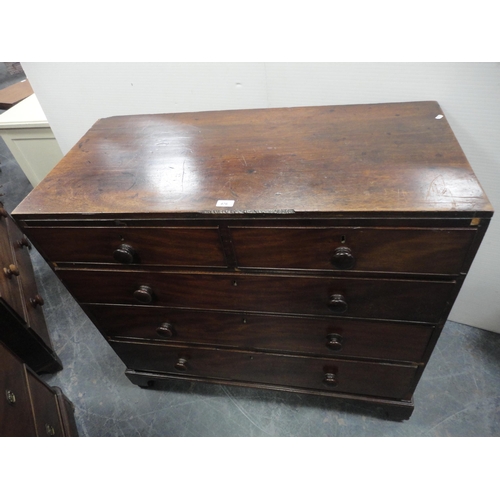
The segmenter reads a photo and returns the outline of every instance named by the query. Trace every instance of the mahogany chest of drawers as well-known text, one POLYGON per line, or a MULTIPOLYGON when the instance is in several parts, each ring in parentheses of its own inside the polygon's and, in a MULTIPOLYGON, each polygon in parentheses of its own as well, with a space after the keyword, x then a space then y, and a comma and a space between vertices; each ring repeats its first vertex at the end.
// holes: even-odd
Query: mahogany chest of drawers
POLYGON ((13 213, 16 220, 127 366, 126 375, 136 384, 147 387, 173 378, 291 391, 369 402, 384 407, 393 418, 409 418, 413 409, 413 394, 486 230, 493 211, 437 102, 417 102, 370 105, 332 106, 111 117, 99 120, 13 213))

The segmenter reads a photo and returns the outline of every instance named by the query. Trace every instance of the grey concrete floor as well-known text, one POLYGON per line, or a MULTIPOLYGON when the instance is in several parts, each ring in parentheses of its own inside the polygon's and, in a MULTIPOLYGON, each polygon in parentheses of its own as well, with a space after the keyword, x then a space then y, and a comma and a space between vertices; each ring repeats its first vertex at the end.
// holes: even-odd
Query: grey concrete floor
MULTIPOLYGON (((81 436, 187 436, 210 437, 241 436, 351 437, 376 436, 467 436, 488 437, 500 435, 500 335, 452 322, 447 323, 426 370, 415 393, 415 411, 408 421, 396 422, 385 419, 378 411, 343 402, 337 402, 316 397, 270 391, 185 382, 172 382, 170 389, 163 391, 142 389, 130 383, 124 374, 125 367, 34 248, 32 257, 40 293, 45 299, 44 311, 49 331, 57 353, 65 368, 57 374, 42 376, 49 384, 59 386, 74 404, 76 421, 81 436)), ((0 197, 9 213, 33 189, 3 142, 0 138, 0 197)))

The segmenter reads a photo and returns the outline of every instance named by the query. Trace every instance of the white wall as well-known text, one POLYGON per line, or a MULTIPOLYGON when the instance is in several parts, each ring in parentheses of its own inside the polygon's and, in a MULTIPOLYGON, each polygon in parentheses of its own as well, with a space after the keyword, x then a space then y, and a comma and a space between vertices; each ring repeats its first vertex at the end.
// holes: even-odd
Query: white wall
MULTIPOLYGON (((428 100, 438 100, 464 151, 495 208, 500 211, 500 63, 38 63, 21 63, 63 151, 67 152, 98 119, 107 116, 129 114, 310 105, 343 104, 428 100)), ((483 243, 449 319, 500 333, 500 216, 495 216, 483 243)))

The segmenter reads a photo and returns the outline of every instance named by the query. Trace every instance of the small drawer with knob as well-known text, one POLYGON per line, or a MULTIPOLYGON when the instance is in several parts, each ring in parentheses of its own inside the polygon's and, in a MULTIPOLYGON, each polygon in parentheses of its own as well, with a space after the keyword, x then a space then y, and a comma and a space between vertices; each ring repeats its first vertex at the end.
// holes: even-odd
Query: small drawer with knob
POLYGON ((380 321, 369 321, 329 318, 300 318, 278 315, 190 310, 157 307, 83 304, 84 310, 100 327, 103 334, 116 340, 137 340, 173 344, 181 343, 202 346, 217 346, 235 349, 257 350, 281 353, 294 353, 327 357, 350 357, 413 362, 421 362, 433 330, 430 325, 380 321))
POLYGON ((129 268, 136 265, 176 267, 180 266, 199 267, 226 267, 226 261, 217 227, 48 227, 33 227, 27 228, 30 238, 37 248, 42 248, 46 259, 55 263, 73 263, 123 265, 129 268))
POLYGON ((276 269, 366 272, 409 273, 456 275, 460 272, 476 231, 474 228, 443 229, 439 228, 388 228, 384 227, 370 228, 337 227, 327 228, 242 227, 236 226, 230 228, 238 266, 243 269, 276 269))
POLYGON ((411 392, 418 366, 393 363, 380 363, 288 355, 236 350, 206 348, 204 347, 154 345, 136 342, 120 342, 112 340, 110 344, 130 370, 154 373, 169 374, 174 378, 183 378, 201 380, 228 381, 262 385, 270 387, 275 386, 317 391, 331 391, 380 397, 405 398, 411 392))

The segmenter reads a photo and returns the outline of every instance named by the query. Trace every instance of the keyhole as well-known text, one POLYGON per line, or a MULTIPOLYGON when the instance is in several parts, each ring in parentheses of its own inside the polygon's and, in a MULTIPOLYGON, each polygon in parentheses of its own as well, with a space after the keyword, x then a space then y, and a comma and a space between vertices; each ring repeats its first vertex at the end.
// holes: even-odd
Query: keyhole
POLYGON ((233 282, 233 286, 237 286, 237 282, 235 279, 233 282))
POLYGON ((345 243, 346 241, 346 239, 345 235, 342 235, 341 238, 341 243, 345 243))

